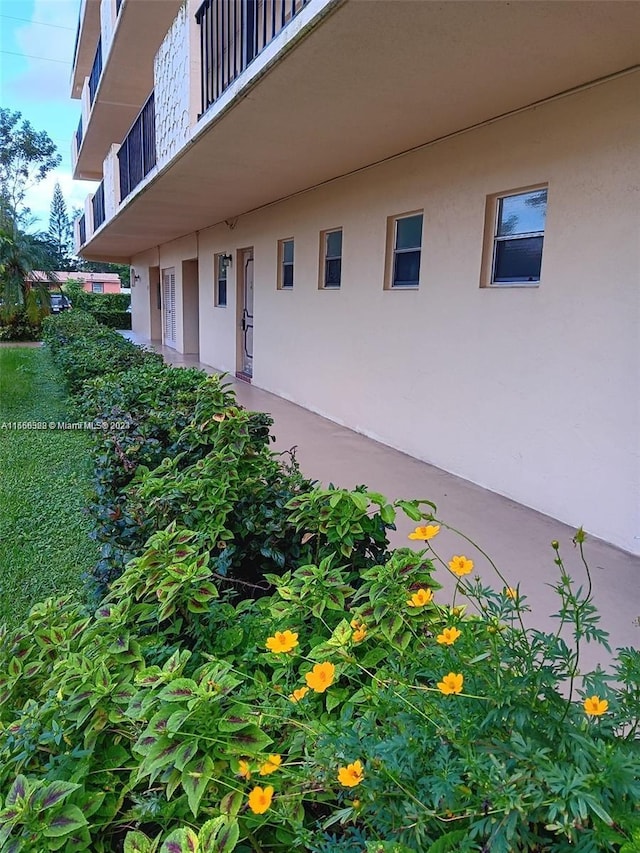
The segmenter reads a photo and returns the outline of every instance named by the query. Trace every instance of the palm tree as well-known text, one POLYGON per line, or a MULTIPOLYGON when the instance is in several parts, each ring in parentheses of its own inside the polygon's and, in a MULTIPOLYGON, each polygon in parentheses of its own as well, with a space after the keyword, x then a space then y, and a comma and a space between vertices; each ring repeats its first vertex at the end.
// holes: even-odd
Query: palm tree
POLYGON ((14 221, 5 218, 0 227, 0 299, 2 319, 8 319, 23 310, 31 323, 37 323, 50 307, 48 288, 48 281, 56 281, 50 251, 44 242, 37 237, 21 230, 14 221), (33 282, 33 271, 44 272, 44 280, 33 282))

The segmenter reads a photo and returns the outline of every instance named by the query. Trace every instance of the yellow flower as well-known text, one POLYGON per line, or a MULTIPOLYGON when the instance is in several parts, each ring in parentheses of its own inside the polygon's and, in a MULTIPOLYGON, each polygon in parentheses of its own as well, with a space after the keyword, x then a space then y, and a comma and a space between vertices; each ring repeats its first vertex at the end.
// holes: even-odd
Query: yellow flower
POLYGON ((335 666, 329 662, 315 664, 311 672, 307 673, 305 677, 307 685, 316 692, 320 693, 325 692, 328 687, 333 683, 335 672, 335 666))
POLYGON ((445 627, 442 633, 437 636, 436 639, 439 644, 451 645, 454 644, 461 634, 460 630, 455 627, 445 627))
POLYGON ((284 632, 275 632, 274 636, 268 638, 266 642, 266 648, 275 654, 279 654, 285 652, 289 652, 298 645, 298 634, 294 633, 289 630, 285 630, 284 632))
POLYGON ((599 716, 605 713, 608 708, 608 701, 601 699, 595 695, 584 699, 584 707, 585 713, 589 716, 599 716))
POLYGON ((467 558, 464 555, 458 556, 457 555, 452 557, 451 561, 449 561, 448 565, 451 571, 456 575, 460 577, 468 574, 472 571, 474 564, 472 560, 467 558))
POLYGON ((363 623, 352 622, 351 625, 353 629, 352 639, 354 643, 358 643, 364 640, 367 634, 367 629, 365 624, 363 623))
POLYGON ((238 775, 247 780, 251 779, 251 772, 249 762, 245 760, 240 760, 239 762, 238 775))
POLYGON ((442 681, 437 683, 437 685, 441 692, 446 695, 453 694, 458 694, 462 692, 463 683, 464 679, 462 674, 458 674, 451 672, 448 675, 444 676, 442 681))
POLYGON ((259 775, 264 776, 269 775, 274 772, 278 770, 279 766, 281 765, 282 759, 280 755, 269 755, 268 760, 260 767, 259 771, 259 775))
POLYGON ((354 787, 360 784, 364 778, 364 769, 361 760, 357 760, 345 767, 340 767, 338 773, 338 780, 344 787, 354 787))
POLYGON ((267 786, 264 788, 257 786, 249 793, 248 802, 249 807, 254 814, 264 814, 269 808, 271 806, 274 790, 273 786, 267 786))
POLYGON ((504 595, 508 598, 512 600, 517 600, 518 596, 518 590, 514 588, 510 587, 505 587, 504 591, 504 595))
POLYGON ((415 592, 407 602, 409 606, 418 608, 424 606, 432 601, 433 597, 433 593, 431 589, 421 588, 415 592))
POLYGON ((416 527, 414 531, 408 535, 408 538, 412 540, 419 540, 426 541, 435 537, 440 532, 440 525, 429 525, 416 527))
POLYGON ((309 689, 308 687, 304 686, 294 690, 292 694, 289 695, 289 699, 293 702, 297 703, 305 696, 309 689))

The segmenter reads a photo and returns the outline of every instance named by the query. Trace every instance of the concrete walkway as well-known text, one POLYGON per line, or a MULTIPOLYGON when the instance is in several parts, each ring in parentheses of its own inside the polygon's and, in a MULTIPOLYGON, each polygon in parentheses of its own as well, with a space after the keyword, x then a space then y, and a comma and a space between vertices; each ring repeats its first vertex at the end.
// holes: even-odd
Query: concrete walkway
MULTIPOLYGON (((440 520, 465 534, 491 557, 512 586, 519 585, 533 611, 526 621, 544 630, 557 631, 558 620, 549 617, 558 609, 559 599, 549 586, 559 579, 550 542, 558 539, 566 568, 578 584, 587 584, 586 574, 572 540, 575 530, 549 517, 365 437, 272 394, 228 376, 240 403, 248 409, 269 412, 274 419, 275 450, 282 451, 294 446, 303 472, 310 478, 344 487, 366 484, 371 490, 382 492, 389 498, 426 498, 436 503, 440 520)), ((612 649, 625 646, 640 647, 640 559, 598 539, 587 537, 585 551, 592 577, 595 601, 601 615, 601 626, 609 632, 612 649)), ((454 553, 470 556, 483 580, 501 590, 502 584, 482 553, 452 532, 443 530, 431 543, 446 563, 454 553)), ((162 353, 168 363, 178 366, 197 366, 211 374, 220 372, 199 362, 196 356, 185 356, 154 342, 153 348, 162 353)), ((592 668, 598 662, 606 665, 609 655, 598 647, 586 644, 581 654, 582 669, 592 668)), ((397 532, 391 535, 393 546, 410 545, 407 535, 415 525, 408 519, 399 516, 397 532)), ((446 588, 439 595, 441 601, 453 586, 448 571, 440 568, 437 577, 446 588)), ((151 342, 126 332, 134 342, 151 347, 151 342)))

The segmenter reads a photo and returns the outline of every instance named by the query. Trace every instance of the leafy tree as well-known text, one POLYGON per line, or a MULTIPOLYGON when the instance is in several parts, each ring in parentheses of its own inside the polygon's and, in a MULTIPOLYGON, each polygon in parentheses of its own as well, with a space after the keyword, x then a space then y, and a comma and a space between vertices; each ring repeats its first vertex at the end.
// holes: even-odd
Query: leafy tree
POLYGON ((64 197, 59 183, 56 181, 50 211, 48 236, 56 261, 56 269, 63 270, 72 269, 73 265, 70 261, 72 254, 72 227, 64 197))
POLYGON ((31 322, 37 322, 49 306, 48 281, 55 281, 51 255, 46 244, 36 236, 29 234, 22 230, 16 222, 6 218, 0 228, 0 298, 3 318, 9 318, 19 311, 24 311, 31 322), (34 284, 29 280, 34 270, 44 272, 45 280, 34 284))
POLYGON ((56 145, 45 131, 36 131, 28 120, 23 120, 20 112, 0 107, 0 219, 4 224, 8 219, 22 221, 28 216, 29 210, 23 205, 27 189, 44 179, 49 172, 60 164, 62 158, 57 152, 56 145))

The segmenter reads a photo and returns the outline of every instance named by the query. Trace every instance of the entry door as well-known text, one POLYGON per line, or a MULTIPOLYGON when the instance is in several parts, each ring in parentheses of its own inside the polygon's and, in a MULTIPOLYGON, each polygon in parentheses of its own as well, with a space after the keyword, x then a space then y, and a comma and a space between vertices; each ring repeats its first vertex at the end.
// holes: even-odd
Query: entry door
POLYGON ((254 269, 253 248, 242 251, 243 265, 242 286, 242 302, 243 308, 241 320, 241 372, 248 377, 253 377, 253 338, 254 316, 254 269))
POLYGON ((164 345, 175 348, 176 344, 176 299, 175 276, 175 268, 163 270, 162 287, 163 336, 164 345))

